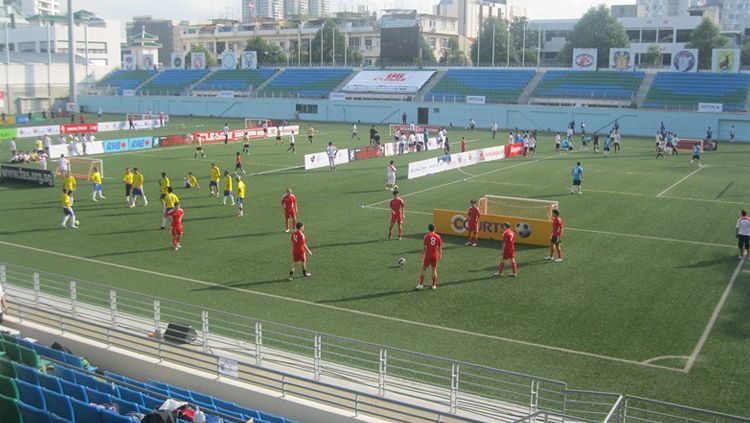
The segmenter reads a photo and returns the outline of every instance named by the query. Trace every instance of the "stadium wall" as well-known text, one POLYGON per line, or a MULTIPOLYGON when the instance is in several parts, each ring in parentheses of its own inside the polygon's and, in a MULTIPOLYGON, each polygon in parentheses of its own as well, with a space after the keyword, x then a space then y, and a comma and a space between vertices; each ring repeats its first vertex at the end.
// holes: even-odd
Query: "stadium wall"
POLYGON ((434 103, 375 101, 336 101, 321 99, 257 98, 240 99, 232 98, 217 98, 149 96, 81 96, 78 101, 90 110, 95 110, 101 107, 108 113, 144 113, 149 110, 175 115, 215 116, 236 118, 261 117, 294 120, 338 122, 345 123, 358 122, 380 124, 400 123, 402 113, 406 113, 409 121, 416 120, 418 108, 424 107, 429 109, 429 124, 463 126, 472 117, 481 128, 488 128, 493 120, 502 128, 534 129, 556 131, 563 131, 571 120, 576 121, 577 130, 581 121, 585 122, 589 131, 606 131, 618 119, 624 135, 652 137, 663 121, 668 128, 675 131, 683 138, 703 138, 709 125, 719 140, 728 140, 731 125, 735 126, 738 141, 750 142, 750 115, 745 114, 666 111, 630 109, 596 108, 520 105, 479 105, 460 103, 434 103), (316 105, 318 113, 295 113, 297 104, 316 105))

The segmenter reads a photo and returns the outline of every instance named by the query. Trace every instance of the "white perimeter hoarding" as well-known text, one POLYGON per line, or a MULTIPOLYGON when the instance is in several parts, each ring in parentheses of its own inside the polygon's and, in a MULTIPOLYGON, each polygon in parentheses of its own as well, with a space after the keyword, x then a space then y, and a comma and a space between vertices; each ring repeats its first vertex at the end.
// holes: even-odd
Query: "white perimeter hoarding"
POLYGON ((343 87, 342 91, 346 92, 371 93, 387 93, 400 94, 417 93, 422 86, 436 73, 433 71, 361 71, 350 81, 343 87))
MULTIPOLYGON (((305 170, 315 169, 319 168, 328 167, 329 165, 328 155, 327 152, 320 152, 318 153, 308 154, 304 156, 305 166, 305 170)), ((348 163, 349 161, 349 155, 347 149, 342 149, 337 151, 336 158, 335 156, 334 162, 336 165, 348 163)))
POLYGON ((52 125, 50 126, 22 127, 17 128, 17 138, 23 138, 42 137, 45 135, 60 135, 60 125, 52 125))
POLYGON ((499 146, 448 155, 410 163, 408 167, 408 179, 413 179, 476 164, 493 161, 500 160, 505 157, 505 150, 504 146, 499 146))

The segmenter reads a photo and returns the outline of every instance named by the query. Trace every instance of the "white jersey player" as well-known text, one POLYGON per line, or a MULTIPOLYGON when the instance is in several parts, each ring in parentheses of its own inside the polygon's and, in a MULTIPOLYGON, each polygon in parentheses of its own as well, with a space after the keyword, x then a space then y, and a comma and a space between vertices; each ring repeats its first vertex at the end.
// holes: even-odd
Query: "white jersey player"
POLYGON ((332 142, 329 142, 326 151, 329 163, 329 167, 331 171, 335 171, 336 170, 335 163, 336 156, 338 152, 338 149, 334 146, 332 142))
POLYGON ((397 170, 394 164, 394 161, 390 161, 389 165, 387 167, 387 173, 386 190, 393 190, 396 184, 396 174, 397 170))
POLYGON ((69 170, 69 161, 65 156, 64 154, 61 154, 60 158, 59 169, 60 167, 60 172, 62 176, 66 176, 68 174, 69 170))

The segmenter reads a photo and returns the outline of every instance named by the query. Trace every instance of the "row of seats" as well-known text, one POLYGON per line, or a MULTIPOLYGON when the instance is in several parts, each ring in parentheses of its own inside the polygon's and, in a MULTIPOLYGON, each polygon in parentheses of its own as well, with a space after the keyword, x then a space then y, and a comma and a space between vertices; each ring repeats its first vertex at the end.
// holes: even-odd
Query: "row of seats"
POLYGON ((461 101, 465 100, 466 96, 479 95, 485 96, 485 101, 509 103, 516 102, 521 93, 535 75, 533 70, 468 69, 450 69, 426 96, 426 100, 434 100, 439 101, 445 99, 461 101))
POLYGON ((140 88, 140 92, 144 94, 161 95, 179 94, 187 88, 207 75, 210 71, 205 69, 195 70, 168 69, 161 72, 155 77, 140 88))
POLYGON ((557 98, 583 98, 628 100, 634 98, 645 76, 645 72, 616 72, 602 71, 598 72, 555 70, 546 71, 533 93, 532 97, 557 98))
POLYGON ((259 95, 272 96, 276 95, 287 96, 293 96, 313 98, 325 98, 338 85, 351 75, 353 70, 349 68, 319 68, 315 69, 295 68, 290 68, 284 70, 264 88, 259 95))
POLYGON ((694 107, 699 103, 722 103, 725 111, 741 111, 747 107, 746 100, 750 86, 750 74, 694 73, 658 73, 655 78, 644 103, 644 107, 662 108, 677 107, 694 107))
MULTIPOLYGON (((78 366, 65 364, 61 361, 49 364, 55 374, 47 374, 39 368, 49 366, 43 363, 35 367, 16 360, 12 361, 0 358, 0 411, 0 423, 40 422, 79 423, 124 423, 133 421, 126 414, 133 412, 146 414, 156 409, 168 398, 188 402, 199 407, 206 415, 209 423, 219 422, 221 417, 226 422, 244 422, 251 418, 260 423, 294 423, 281 417, 251 409, 198 392, 152 380, 146 383, 111 372, 105 372, 106 380, 97 377, 78 366), (90 404, 115 404, 120 414, 90 404), (4 418, 6 408, 13 417, 4 418)), ((0 342, 24 348, 20 344, 37 344, 5 334, 0 342)), ((39 345, 44 352, 58 351, 39 345)), ((83 360, 77 357, 82 365, 83 360)))
POLYGON ((258 86, 276 73, 277 69, 250 69, 246 70, 219 70, 213 73, 207 78, 196 86, 195 89, 200 90, 221 90, 246 91, 258 86))
POLYGON ((103 87, 113 87, 117 89, 117 94, 122 94, 122 90, 130 90, 135 89, 145 81, 153 76, 157 72, 153 70, 114 70, 98 83, 98 86, 103 87))

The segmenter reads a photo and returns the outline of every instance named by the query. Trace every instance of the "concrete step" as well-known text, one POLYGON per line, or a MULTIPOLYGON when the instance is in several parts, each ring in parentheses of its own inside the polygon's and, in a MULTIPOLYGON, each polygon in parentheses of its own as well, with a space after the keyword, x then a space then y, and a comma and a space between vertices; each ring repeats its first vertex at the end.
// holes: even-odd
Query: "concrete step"
POLYGON ((518 100, 518 104, 528 104, 531 96, 534 91, 538 85, 544 75, 545 71, 543 70, 537 70, 534 76, 524 89, 520 95, 518 100))

